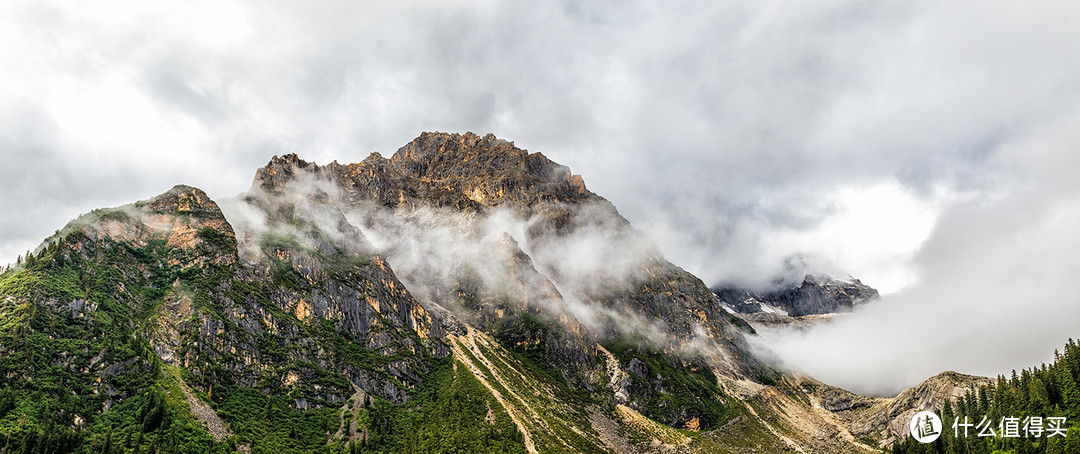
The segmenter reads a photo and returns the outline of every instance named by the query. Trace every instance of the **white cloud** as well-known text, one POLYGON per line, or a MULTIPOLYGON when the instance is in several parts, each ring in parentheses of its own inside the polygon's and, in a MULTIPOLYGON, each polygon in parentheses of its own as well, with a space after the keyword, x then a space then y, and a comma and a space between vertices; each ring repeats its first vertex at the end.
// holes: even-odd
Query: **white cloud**
POLYGON ((1080 319, 1076 274, 1080 269, 1080 237, 1080 183, 1070 175, 1077 159, 1062 152, 1080 138, 1080 112, 1061 122, 1041 128, 1002 146, 994 158, 1000 164, 1017 170, 1002 186, 1009 189, 980 196, 955 197, 943 206, 932 232, 912 260, 921 277, 919 285, 894 294, 849 316, 805 333, 764 331, 763 343, 776 351, 789 366, 834 384, 863 392, 890 395, 944 369, 993 376, 1051 361, 1053 351, 1078 334, 1075 320, 1080 319))

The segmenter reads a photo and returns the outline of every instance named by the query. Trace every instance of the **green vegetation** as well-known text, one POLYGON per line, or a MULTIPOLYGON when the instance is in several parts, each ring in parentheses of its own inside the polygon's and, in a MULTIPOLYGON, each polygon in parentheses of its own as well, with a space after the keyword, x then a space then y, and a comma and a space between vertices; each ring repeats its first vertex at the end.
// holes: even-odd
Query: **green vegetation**
POLYGON ((219 230, 211 227, 203 227, 197 231, 197 236, 204 241, 205 244, 216 250, 235 250, 236 246, 236 242, 234 238, 223 233, 219 230))
POLYGON ((287 289, 295 291, 306 291, 310 289, 310 285, 304 275, 299 272, 288 260, 280 259, 271 255, 270 259, 271 263, 271 271, 274 281, 280 284, 287 289))
MULTIPOLYGON (((261 232, 259 239, 259 245, 264 254, 271 262, 274 278, 291 290, 304 291, 309 289, 309 284, 304 276, 298 273, 287 259, 281 256, 285 254, 300 254, 312 258, 322 266, 329 276, 339 280, 354 280, 358 278, 357 269, 369 266, 371 262, 370 257, 351 253, 329 244, 325 246, 334 250, 328 254, 306 246, 296 236, 285 233, 272 231, 261 232)), ((313 241, 317 242, 318 234, 313 232, 309 232, 313 241)))
MULTIPOLYGON (((631 406, 650 419, 675 427, 685 427, 696 418, 697 428, 703 431, 714 428, 737 416, 742 406, 727 404, 728 400, 717 386, 715 377, 708 367, 698 362, 681 363, 673 356, 656 350, 647 339, 624 336, 604 346, 618 358, 624 367, 636 360, 640 365, 641 376, 631 374, 630 394, 636 399, 631 406)), ((556 394, 553 400, 582 408, 592 405, 602 406, 611 396, 601 391, 594 394, 569 386, 564 370, 556 366, 559 353, 548 351, 549 345, 558 345, 563 342, 563 328, 555 321, 539 314, 521 313, 503 317, 490 324, 487 328, 523 370, 520 374, 510 369, 501 375, 509 377, 529 376, 536 384, 518 383, 524 389, 529 389, 543 383, 556 394)), ((588 427, 589 423, 572 412, 564 411, 556 419, 575 422, 576 427, 588 427)), ((636 443, 649 443, 652 437, 630 431, 626 434, 636 443)), ((590 446, 591 442, 574 433, 565 438, 578 440, 578 446, 590 446)), ((670 432, 694 438, 699 432, 667 428, 670 432)), ((531 404, 542 408, 547 403, 535 402, 531 404)), ((488 352, 485 357, 499 356, 493 352, 488 352)), ((559 425, 550 423, 547 431, 559 425)), ((618 419, 619 415, 612 413, 613 418, 618 419)))
MULTIPOLYGON (((388 320, 390 307, 409 309, 399 291, 384 288, 393 275, 371 266, 371 258, 337 248, 308 231, 309 237, 264 233, 258 242, 267 259, 250 269, 228 259, 237 253, 235 239, 225 231, 199 227, 194 246, 171 247, 163 234, 128 243, 88 236, 81 228, 68 229, 0 278, 0 452, 141 453, 233 453, 476 452, 525 452, 525 438, 498 398, 512 409, 542 452, 603 452, 605 447, 590 420, 590 411, 620 420, 607 386, 576 390, 574 372, 561 369, 569 343, 578 340, 556 321, 536 313, 502 313, 506 301, 468 300, 466 306, 489 315, 486 328, 499 342, 480 334, 471 345, 455 345, 462 357, 435 359, 420 346, 440 341, 422 338, 406 323, 388 320), (352 314, 326 301, 339 297, 379 300, 383 312, 352 314), (207 414, 221 418, 230 433, 216 441, 203 424, 207 414), (353 383, 361 384, 387 398, 356 392, 353 383), (189 398, 206 402, 191 409, 189 398)), ((699 362, 683 362, 638 338, 622 338, 605 346, 625 365, 632 365, 630 407, 663 424, 709 430, 746 413, 722 394, 710 369, 699 362)), ((645 422, 620 434, 643 446, 656 437, 673 444, 710 441, 706 435, 645 422)), ((126 210, 100 211, 88 219, 137 223, 126 210)))
POLYGON ((230 391, 227 398, 218 404, 216 409, 219 415, 237 435, 238 442, 249 446, 254 453, 285 453, 342 452, 344 447, 338 446, 334 450, 327 442, 327 433, 333 433, 339 423, 337 409, 329 408, 316 408, 304 411, 296 409, 291 399, 284 395, 267 395, 255 389, 235 386, 230 391))
POLYGON ((579 401, 592 403, 582 391, 572 389, 567 382, 562 370, 554 365, 554 358, 549 358, 545 340, 551 338, 556 343, 562 340, 563 330, 557 322, 540 315, 526 312, 516 315, 503 317, 491 326, 492 335, 514 355, 536 377, 545 378, 579 401))
MULTIPOLYGON (((303 246, 293 237, 269 234, 261 240, 270 264, 270 280, 255 278, 238 271, 238 265, 204 260, 237 250, 234 238, 218 230, 204 227, 196 232, 201 242, 189 250, 169 246, 163 237, 150 237, 143 245, 90 238, 80 229, 69 229, 0 277, 0 452, 157 453, 231 453, 243 448, 256 453, 455 452, 524 452, 522 436, 496 399, 460 364, 427 358, 423 352, 410 353, 398 342, 389 345, 399 352, 389 355, 366 349, 342 329, 339 317, 303 322, 278 304, 281 299, 309 297, 321 283, 312 281, 293 264, 311 260, 330 277, 362 289, 371 287, 361 270, 370 265, 370 258, 338 250, 325 254, 303 246), (343 368, 358 370, 408 393, 408 402, 399 405, 374 396, 343 414, 342 403, 331 397, 352 394, 353 387, 343 368), (166 367, 149 341, 165 316, 179 329, 208 329, 210 337, 194 332, 175 333, 181 343, 176 351, 190 360, 190 367, 166 367), (189 408, 181 380, 226 423, 234 435, 216 442, 189 408), (246 378, 227 366, 244 362, 230 346, 249 345, 247 354, 274 367, 263 369, 259 376, 246 378), (388 372, 391 363, 415 360, 418 386, 404 384, 388 372), (268 315, 274 326, 258 315, 251 318, 264 331, 256 336, 237 325, 236 308, 268 315), (286 386, 281 379, 287 370, 302 376, 303 386, 286 386), (304 356, 326 349, 331 362, 304 356), (350 441, 349 423, 357 427, 350 441), (344 430, 343 439, 330 436, 344 430)), ((407 329, 399 331, 377 314, 381 328, 420 344, 417 334, 407 329)), ((94 218, 128 218, 124 211, 94 213, 94 218)))
POLYGON ((909 436, 893 446, 892 452, 897 454, 918 453, 958 453, 1069 454, 1080 453, 1080 346, 1070 338, 1062 353, 1056 352, 1053 364, 1024 370, 1019 374, 1014 371, 1010 378, 999 377, 996 385, 971 389, 958 399, 955 406, 950 404, 936 411, 943 421, 942 436, 932 443, 921 444, 909 436), (1026 436, 1021 426, 1027 417, 1044 417, 1044 427, 1049 427, 1046 417, 1066 417, 1066 435, 1051 437, 1044 431, 1040 437, 1026 436), (958 438, 952 426, 957 417, 967 416, 972 424, 979 424, 985 415, 996 435, 992 437, 977 437, 978 430, 973 426, 966 437, 960 428, 958 438), (1019 437, 1003 437, 998 424, 1006 417, 1020 418, 1019 437))
POLYGON ((744 332, 752 335, 757 333, 755 329, 747 322, 743 319, 733 314, 726 311, 721 311, 724 316, 728 322, 736 327, 740 330, 744 332))
POLYGON ((259 234, 259 243, 261 248, 265 251, 277 248, 294 251, 303 251, 307 248, 302 247, 298 240, 294 236, 272 231, 266 231, 259 234))
POLYGON ((478 333, 474 338, 475 346, 470 348, 469 343, 459 343, 467 361, 477 369, 489 386, 522 415, 524 424, 530 431, 533 443, 545 452, 560 453, 595 453, 604 452, 602 445, 595 437, 588 419, 575 395, 537 370, 534 365, 521 361, 519 356, 497 344, 484 335, 478 333))
POLYGON ((419 453, 466 452, 514 453, 525 452, 522 436, 509 416, 497 401, 461 363, 456 363, 447 358, 436 362, 432 371, 406 405, 394 405, 379 399, 362 411, 358 419, 367 423, 372 435, 367 442, 356 442, 354 449, 359 452, 399 453, 404 452, 419 453))
POLYGON ((710 368, 699 362, 678 363, 674 356, 658 351, 644 339, 624 336, 604 346, 624 364, 629 366, 631 383, 629 387, 631 395, 642 396, 634 408, 649 418, 674 427, 684 427, 696 418, 699 429, 711 429, 734 417, 725 403, 727 399, 717 385, 715 377, 710 368))
POLYGON ((92 242, 79 231, 48 245, 37 254, 29 256, 24 267, 7 274, 0 285, 0 372, 0 433, 4 438, 2 452, 233 452, 229 443, 215 443, 184 406, 178 404, 176 384, 161 373, 161 362, 142 334, 142 321, 151 315, 174 283, 182 281, 194 287, 201 277, 202 269, 177 265, 183 260, 161 240, 150 240, 143 248, 109 241, 92 242))

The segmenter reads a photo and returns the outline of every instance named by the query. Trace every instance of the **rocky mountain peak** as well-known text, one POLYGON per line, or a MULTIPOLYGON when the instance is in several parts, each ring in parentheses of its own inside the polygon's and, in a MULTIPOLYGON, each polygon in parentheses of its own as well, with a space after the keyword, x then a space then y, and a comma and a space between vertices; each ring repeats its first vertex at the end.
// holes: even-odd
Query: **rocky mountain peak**
POLYGON ((184 214, 202 217, 225 219, 218 205, 204 192, 200 189, 184 185, 177 185, 167 191, 153 198, 146 202, 145 209, 150 212, 161 214, 184 214))
POLYGON ((495 155, 509 155, 519 159, 528 154, 525 150, 517 149, 512 142, 497 138, 493 133, 482 136, 469 132, 463 134, 436 132, 424 132, 418 137, 399 149, 391 158, 391 162, 395 164, 409 162, 429 162, 440 157, 462 157, 468 155, 478 156, 482 154, 495 155))
POLYGON ((522 183, 527 188, 536 188, 581 194, 588 194, 582 178, 572 174, 568 167, 555 163, 540 153, 531 153, 516 147, 513 142, 500 139, 490 133, 482 137, 472 133, 456 134, 435 132, 425 133, 397 151, 388 161, 392 168, 408 175, 428 181, 461 180, 491 180, 504 183, 522 183))
MULTIPOLYGON (((854 278, 843 280, 824 275, 806 274, 800 285, 761 293, 738 287, 721 286, 713 289, 714 293, 733 310, 742 314, 771 313, 783 310, 783 316, 797 317, 809 315, 832 314, 852 311, 856 306, 878 299, 880 296, 877 290, 854 278)), ((776 319, 773 314, 769 318, 776 319)))
POLYGON ((422 203, 473 209, 505 203, 524 205, 542 201, 567 202, 601 198, 587 190, 582 176, 572 174, 569 168, 554 162, 540 153, 531 153, 491 134, 480 136, 472 133, 454 134, 438 132, 425 132, 398 150, 388 159, 375 152, 359 163, 341 165, 335 162, 322 166, 303 160, 294 154, 273 157, 268 164, 256 172, 253 186, 272 192, 283 190, 286 184, 305 172, 336 183, 353 200, 377 200, 387 206, 422 203))
POLYGON ((285 183, 292 179, 299 169, 306 170, 312 170, 318 167, 316 164, 303 160, 296 153, 292 153, 279 156, 273 156, 267 165, 257 170, 253 182, 253 186, 260 186, 266 190, 273 190, 277 188, 283 187, 285 183))
POLYGON ((788 310, 790 315, 804 315, 846 312, 853 310, 855 306, 880 298, 879 291, 864 284, 857 279, 842 280, 826 276, 816 276, 807 274, 801 286, 778 294, 777 299, 781 306, 788 310))
POLYGON ((218 205, 201 189, 185 185, 176 185, 167 191, 152 198, 117 207, 96 209, 73 220, 44 241, 39 250, 56 243, 65 254, 79 253, 88 257, 119 244, 135 249, 162 247, 175 251, 166 259, 170 265, 201 266, 211 263, 228 265, 237 260, 235 233, 218 205))

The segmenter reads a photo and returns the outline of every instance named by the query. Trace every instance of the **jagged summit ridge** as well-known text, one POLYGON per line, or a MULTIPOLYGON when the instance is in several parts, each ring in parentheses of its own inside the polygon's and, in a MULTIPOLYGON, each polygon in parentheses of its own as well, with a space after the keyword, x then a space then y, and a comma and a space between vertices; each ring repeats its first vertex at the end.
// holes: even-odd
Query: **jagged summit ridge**
POLYGON ((224 219, 224 216, 219 206, 201 189, 181 184, 175 186, 164 193, 153 198, 145 203, 148 210, 160 213, 181 213, 224 219))
POLYGON ((481 137, 472 133, 451 134, 437 133, 424 133, 398 150, 389 160, 394 169, 410 173, 419 178, 430 180, 441 180, 468 177, 501 177, 513 175, 525 176, 539 183, 557 184, 569 182, 583 193, 585 192, 583 181, 579 175, 573 175, 568 167, 556 164, 541 153, 532 153, 514 146, 513 142, 496 138, 492 133, 481 137))
POLYGON ((273 157, 268 164, 256 172, 254 184, 269 192, 279 190, 301 170, 335 181, 344 186, 350 198, 355 200, 372 198, 389 207, 421 200, 434 201, 439 206, 469 207, 492 206, 507 202, 522 205, 542 200, 557 201, 579 201, 599 197, 587 190, 582 176, 573 174, 568 167, 555 163, 540 153, 530 153, 490 134, 481 137, 473 133, 457 134, 435 132, 424 133, 398 150, 388 159, 375 152, 361 162, 343 165, 336 162, 321 166, 305 161, 294 154, 273 157))
POLYGON ((877 290, 854 278, 843 280, 824 275, 807 274, 799 285, 766 292, 758 292, 735 286, 718 286, 713 289, 722 302, 735 311, 742 314, 768 313, 777 309, 784 311, 784 316, 796 317, 809 315, 832 314, 852 311, 859 306, 878 299, 880 296, 877 290))

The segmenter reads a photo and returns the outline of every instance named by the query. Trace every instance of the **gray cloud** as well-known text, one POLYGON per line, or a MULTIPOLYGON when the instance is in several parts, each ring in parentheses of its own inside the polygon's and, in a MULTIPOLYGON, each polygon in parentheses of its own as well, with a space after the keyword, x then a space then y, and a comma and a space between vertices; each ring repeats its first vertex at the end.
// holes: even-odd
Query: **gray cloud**
MULTIPOLYGON (((1027 265, 1013 270, 1018 281, 1076 271, 1076 264, 1052 254, 1074 245, 1064 234, 1076 189, 1067 170, 1076 168, 1066 127, 1077 117, 1080 43, 1076 6, 1067 2, 958 4, 840 0, 796 6, 785 2, 571 2, 538 4, 502 2, 380 4, 330 1, 300 6, 287 2, 124 2, 81 9, 48 2, 7 2, 0 10, 0 145, 4 166, 0 170, 0 259, 11 260, 81 212, 150 197, 179 182, 200 187, 217 199, 240 193, 271 155, 295 151, 308 160, 354 162, 374 151, 391 152, 425 130, 492 132, 569 166, 657 241, 669 259, 709 281, 766 285, 794 256, 812 270, 851 274, 899 293, 885 301, 906 301, 910 294, 949 308, 983 300, 1005 313, 1010 280, 976 280, 988 259, 980 244, 1027 265), (1010 235, 1041 227, 1048 230, 1017 243, 1010 235), (972 280, 945 279, 963 268, 972 280), (894 215, 868 208, 895 205, 894 215)), ((1023 348, 992 338, 986 346, 1017 353, 997 357, 1029 361, 1065 339, 1069 329, 1049 323, 1023 348)), ((1066 301, 1067 285, 1052 280, 1040 286, 1045 300, 1066 301)), ((921 375, 952 366, 940 355, 907 368, 921 375)), ((870 331, 882 341, 860 343, 891 349, 894 341, 870 331)), ((884 324, 870 312, 850 319, 884 324)), ((970 339, 980 323, 961 323, 970 339)), ((1046 321, 1029 310, 1031 327, 1046 321)))
POLYGON ((1074 279, 1080 268, 1080 240, 1074 232, 1080 231, 1080 185, 1071 174, 1079 159, 1067 150, 1080 138, 1080 111, 1054 125, 1035 130, 993 150, 994 163, 1014 171, 996 190, 953 201, 943 212, 928 239, 913 259, 921 277, 919 286, 891 295, 856 313, 804 333, 766 332, 762 344, 777 351, 789 367, 858 391, 888 395, 945 369, 992 376, 1050 361, 1067 338, 1078 338, 1076 320, 1080 318, 1080 284, 1074 279))

